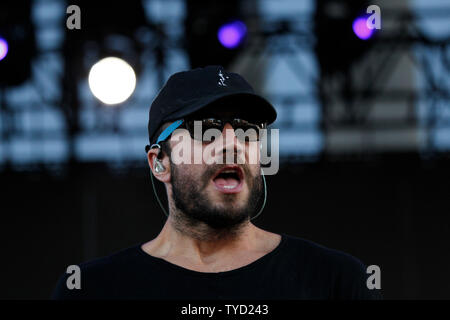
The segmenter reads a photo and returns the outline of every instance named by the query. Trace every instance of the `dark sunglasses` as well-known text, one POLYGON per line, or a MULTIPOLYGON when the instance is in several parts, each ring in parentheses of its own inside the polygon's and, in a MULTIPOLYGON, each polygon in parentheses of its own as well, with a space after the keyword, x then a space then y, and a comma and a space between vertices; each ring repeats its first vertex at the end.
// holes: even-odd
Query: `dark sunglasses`
MULTIPOLYGON (((199 141, 211 142, 211 139, 205 138, 205 132, 207 137, 208 135, 208 130, 217 130, 221 133, 228 122, 234 130, 237 138, 243 142, 256 141, 260 141, 260 130, 266 128, 266 123, 262 122, 252 122, 238 118, 231 118, 229 119, 209 117, 208 118, 198 119, 187 119, 184 121, 182 126, 188 130, 192 139, 199 141)), ((214 134, 211 131, 209 133, 214 134)))
POLYGON ((260 129, 267 129, 267 123, 260 121, 251 122, 240 118, 221 118, 207 117, 209 118, 197 119, 193 118, 187 119, 181 119, 176 121, 167 127, 159 136, 156 141, 156 143, 151 146, 146 146, 145 150, 147 153, 149 149, 155 147, 160 147, 159 143, 166 140, 177 128, 183 128, 187 129, 192 139, 199 141, 208 142, 212 142, 213 139, 203 141, 206 132, 208 136, 208 130, 218 130, 222 132, 227 122, 230 123, 235 132, 236 137, 242 142, 257 141, 261 139, 260 129))

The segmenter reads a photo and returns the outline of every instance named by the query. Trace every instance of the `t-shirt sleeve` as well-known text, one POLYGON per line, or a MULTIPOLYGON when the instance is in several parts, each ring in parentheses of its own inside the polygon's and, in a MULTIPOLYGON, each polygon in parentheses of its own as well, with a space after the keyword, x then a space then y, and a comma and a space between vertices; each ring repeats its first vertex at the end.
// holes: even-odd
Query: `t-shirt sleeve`
POLYGON ((57 282, 55 287, 51 295, 51 300, 74 300, 83 299, 83 295, 81 291, 81 290, 75 288, 73 289, 69 289, 67 285, 67 280, 69 276, 69 274, 65 274, 61 275, 57 282))

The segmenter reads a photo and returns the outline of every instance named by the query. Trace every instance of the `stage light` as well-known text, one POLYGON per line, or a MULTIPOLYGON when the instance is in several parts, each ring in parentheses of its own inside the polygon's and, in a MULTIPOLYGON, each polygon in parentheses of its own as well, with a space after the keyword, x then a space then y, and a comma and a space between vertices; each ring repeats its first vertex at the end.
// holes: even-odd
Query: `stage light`
POLYGON ((373 32, 373 30, 368 28, 367 25, 367 18, 365 17, 359 17, 354 20, 353 25, 353 30, 355 34, 358 38, 363 40, 367 40, 372 36, 373 32))
POLYGON ((135 89, 136 83, 136 76, 134 70, 128 63, 121 59, 114 57, 109 57, 101 60, 92 66, 90 71, 88 80, 90 89, 94 96, 104 103, 107 104, 117 104, 122 102, 129 98, 135 89))
POLYGON ((0 37, 0 61, 4 59, 6 56, 8 52, 8 44, 6 40, 0 37))
POLYGON ((233 49, 240 45, 245 36, 247 32, 246 25, 242 22, 237 20, 230 23, 225 24, 220 27, 218 31, 217 36, 221 44, 225 47, 229 49, 233 49))

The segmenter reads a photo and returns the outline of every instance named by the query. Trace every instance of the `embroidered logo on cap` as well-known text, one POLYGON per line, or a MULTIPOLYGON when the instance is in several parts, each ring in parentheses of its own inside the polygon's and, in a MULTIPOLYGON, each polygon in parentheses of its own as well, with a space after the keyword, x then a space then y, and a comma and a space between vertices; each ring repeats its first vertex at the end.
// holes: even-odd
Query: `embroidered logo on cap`
POLYGON ((223 86, 227 86, 227 84, 225 84, 226 79, 229 79, 229 76, 224 76, 223 72, 222 74, 222 69, 221 71, 220 69, 218 74, 219 78, 218 85, 223 86))

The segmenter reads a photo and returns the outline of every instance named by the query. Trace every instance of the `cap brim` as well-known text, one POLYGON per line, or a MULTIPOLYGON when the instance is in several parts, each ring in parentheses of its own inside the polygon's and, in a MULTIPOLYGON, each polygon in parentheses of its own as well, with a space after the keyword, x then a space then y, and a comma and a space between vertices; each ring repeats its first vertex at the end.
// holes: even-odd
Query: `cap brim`
POLYGON ((165 121, 170 121, 180 119, 220 101, 224 99, 228 99, 232 100, 236 98, 240 102, 246 101, 249 108, 249 111, 253 111, 257 114, 260 119, 265 121, 269 124, 273 123, 276 120, 277 114, 275 109, 270 102, 269 102, 264 98, 256 94, 251 93, 247 92, 237 92, 230 94, 225 94, 220 96, 208 97, 200 101, 195 104, 183 109, 173 113, 166 118, 165 121))

